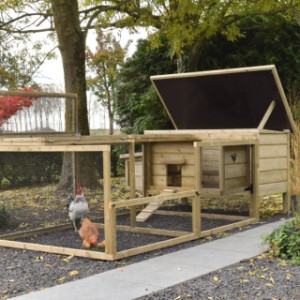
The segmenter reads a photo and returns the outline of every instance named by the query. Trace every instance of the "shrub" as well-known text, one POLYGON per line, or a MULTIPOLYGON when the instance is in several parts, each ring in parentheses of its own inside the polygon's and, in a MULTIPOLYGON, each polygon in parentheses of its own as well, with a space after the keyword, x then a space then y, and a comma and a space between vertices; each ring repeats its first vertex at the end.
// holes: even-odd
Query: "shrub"
POLYGON ((264 238, 264 244, 268 242, 270 247, 270 254, 274 256, 279 258, 291 260, 292 263, 300 264, 300 223, 297 219, 289 220, 282 225, 276 229, 269 235, 264 238))

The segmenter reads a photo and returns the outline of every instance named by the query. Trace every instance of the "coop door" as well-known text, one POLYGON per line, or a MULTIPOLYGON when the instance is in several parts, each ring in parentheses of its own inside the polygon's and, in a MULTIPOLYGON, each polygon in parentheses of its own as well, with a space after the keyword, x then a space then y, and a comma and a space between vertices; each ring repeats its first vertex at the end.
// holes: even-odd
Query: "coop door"
POLYGON ((201 148, 200 157, 201 164, 200 162, 201 176, 201 188, 208 189, 219 189, 220 187, 220 161, 221 147, 219 146, 204 146, 202 147, 201 148))
POLYGON ((224 160, 223 181, 223 190, 225 194, 240 192, 247 190, 251 190, 252 183, 251 180, 251 165, 250 161, 251 155, 251 149, 250 145, 240 145, 238 146, 224 146, 223 149, 224 160))

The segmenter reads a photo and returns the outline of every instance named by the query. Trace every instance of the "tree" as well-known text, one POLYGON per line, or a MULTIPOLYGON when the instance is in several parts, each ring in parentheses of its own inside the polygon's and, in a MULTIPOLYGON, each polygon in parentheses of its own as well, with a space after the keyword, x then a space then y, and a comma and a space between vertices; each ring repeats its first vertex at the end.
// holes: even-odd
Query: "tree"
POLYGON ((88 79, 88 85, 92 91, 98 98, 98 100, 103 107, 107 108, 109 119, 109 134, 112 135, 114 130, 113 126, 115 117, 115 104, 117 81, 117 77, 120 65, 124 62, 125 57, 130 41, 123 49, 112 33, 106 34, 99 30, 97 38, 97 46, 95 54, 88 48, 87 55, 87 60, 89 68, 93 74, 88 79))
POLYGON ((237 40, 243 36, 239 26, 240 22, 248 17, 261 16, 282 15, 288 18, 293 18, 299 20, 300 2, 291 0, 286 1, 268 0, 270 1, 260 0, 254 1, 250 0, 242 1, 224 1, 218 0, 214 1, 208 0, 201 1, 187 0, 170 0, 167 6, 164 1, 153 1, 153 12, 157 11, 161 12, 159 18, 154 18, 152 25, 160 30, 150 38, 154 43, 159 44, 160 34, 164 34, 167 38, 170 51, 177 55, 178 67, 178 71, 196 71, 200 55, 206 44, 214 35, 221 34, 231 41, 237 40))
MULTIPOLYGON (((208 41, 199 55, 197 69, 202 70, 222 69, 258 65, 275 64, 277 68, 288 97, 291 106, 293 107, 294 117, 299 121, 300 109, 299 87, 300 79, 300 44, 294 42, 300 39, 299 24, 287 20, 281 16, 272 16, 268 17, 257 17, 245 19, 239 25, 239 30, 244 37, 234 41, 229 41, 223 34, 217 34, 208 41)), ((121 70, 121 82, 118 101, 118 109, 119 121, 122 129, 128 132, 142 132, 146 129, 159 129, 168 128, 167 117, 163 111, 163 106, 155 94, 150 98, 152 89, 149 77, 154 74, 172 73, 176 70, 175 60, 170 60, 168 56, 169 50, 166 46, 160 48, 152 49, 149 41, 141 40, 138 44, 137 50, 132 57, 126 62, 121 70)), ((161 45, 168 44, 162 40, 161 45)))
MULTIPOLYGON (((117 106, 118 122, 123 130, 128 133, 141 133, 147 129, 168 129, 173 127, 164 109, 163 105, 159 99, 150 81, 150 75, 173 73, 176 71, 176 59, 169 56, 169 49, 165 46, 153 49, 149 40, 138 40, 137 49, 133 56, 125 62, 120 71, 120 82, 118 88, 117 106)), ((162 37, 162 44, 164 44, 162 37)))

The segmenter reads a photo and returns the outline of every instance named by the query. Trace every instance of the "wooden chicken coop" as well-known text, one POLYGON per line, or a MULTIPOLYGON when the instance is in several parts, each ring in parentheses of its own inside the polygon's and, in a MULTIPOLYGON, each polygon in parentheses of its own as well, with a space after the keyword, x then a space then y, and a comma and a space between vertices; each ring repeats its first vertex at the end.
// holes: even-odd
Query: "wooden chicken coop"
MULTIPOLYGON (((259 201, 262 196, 277 194, 283 194, 284 210, 289 212, 289 133, 297 131, 282 87, 275 66, 267 66, 156 76, 150 77, 174 125, 175 130, 146 131, 144 135, 114 136, 50 136, 21 138, 13 137, 0 137, 0 151, 46 151, 81 152, 95 151, 103 154, 103 171, 104 213, 103 223, 98 223, 99 228, 104 231, 105 241, 105 252, 27 243, 14 241, 20 237, 20 233, 0 237, 0 246, 28 249, 107 260, 114 260, 171 246, 253 223, 259 219, 259 201), (250 216, 217 216, 232 221, 230 224, 210 229, 202 228, 204 215, 201 211, 201 198, 206 197, 217 197, 234 194, 246 195, 250 198, 249 205, 250 216), (123 156, 127 163, 127 179, 130 191, 130 199, 112 199, 111 184, 111 166, 110 156, 112 146, 121 144, 127 145, 128 154, 123 156), (164 237, 163 239, 128 249, 118 249, 119 232, 134 233, 164 237), (180 225, 182 217, 189 218, 190 225, 188 229, 175 229, 170 225, 166 228, 154 228, 150 225, 145 226, 156 214, 162 219, 171 215, 179 219, 175 222, 180 225), (189 198, 191 205, 191 212, 160 211, 160 206, 185 198, 189 198), (118 222, 119 210, 127 210, 130 215, 130 224, 122 224, 118 222), (137 154, 135 145, 141 145, 142 152, 137 154), (137 196, 137 189, 143 195, 137 196)), ((22 234, 27 235, 63 229, 63 225, 22 234)))

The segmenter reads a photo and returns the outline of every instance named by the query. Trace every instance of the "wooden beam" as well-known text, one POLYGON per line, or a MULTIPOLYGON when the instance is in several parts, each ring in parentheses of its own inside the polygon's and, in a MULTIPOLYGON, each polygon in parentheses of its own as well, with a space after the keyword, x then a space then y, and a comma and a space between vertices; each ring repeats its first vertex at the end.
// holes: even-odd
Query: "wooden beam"
POLYGON ((187 197, 191 197, 196 195, 196 191, 194 190, 189 190, 191 191, 186 191, 169 194, 158 195, 149 197, 137 198, 136 199, 122 200, 109 203, 112 207, 119 208, 129 207, 131 206, 138 205, 147 204, 151 202, 156 202, 160 203, 165 201, 179 199, 187 197))
POLYGON ((110 146, 108 145, 64 145, 66 146, 60 145, 47 145, 40 143, 42 144, 31 144, 29 141, 27 145, 23 144, 5 143, 0 143, 0 152, 93 152, 106 151, 108 150, 110 146))
MULTIPOLYGON (((130 194, 130 198, 132 199, 136 198, 136 185, 135 178, 136 180, 135 167, 135 143, 133 142, 129 144, 129 176, 130 194)), ((133 205, 131 208, 130 206, 130 225, 133 227, 137 226, 136 225, 136 209, 133 205)))
POLYGON ((144 234, 148 234, 164 236, 178 237, 186 235, 191 233, 192 232, 183 231, 169 230, 152 228, 138 227, 134 227, 122 225, 117 225, 116 227, 118 231, 130 232, 144 234))
POLYGON ((254 218, 248 218, 248 219, 230 224, 222 226, 201 232, 200 237, 204 237, 220 233, 231 230, 235 228, 237 228, 249 225, 258 221, 254 218))
POLYGON ((5 96, 21 96, 38 98, 42 97, 53 98, 77 98, 77 94, 73 93, 57 93, 39 92, 31 92, 13 91, 0 91, 0 95, 5 96))
POLYGON ((131 249, 118 252, 115 257, 117 259, 121 259, 135 255, 164 248, 167 247, 173 246, 182 243, 187 242, 198 238, 195 234, 187 234, 189 235, 182 236, 168 240, 160 242, 134 248, 131 249))
POLYGON ((36 251, 39 251, 64 255, 73 255, 75 256, 88 258, 95 259, 107 260, 108 256, 105 253, 101 252, 88 250, 69 248, 54 246, 45 245, 29 243, 13 241, 4 240, 0 240, 0 246, 3 247, 15 248, 20 249, 36 251))
POLYGON ((252 164, 252 179, 253 189, 252 196, 250 199, 250 217, 254 218, 259 221, 259 206, 260 204, 259 189, 259 145, 257 144, 252 146, 252 158, 251 156, 252 164))
POLYGON ((104 226, 105 240, 105 253, 114 256, 116 252, 116 209, 111 206, 111 162, 110 151, 103 151, 103 161, 104 191, 104 220, 105 228, 104 226))
POLYGON ((270 104, 263 117, 258 127, 259 130, 263 129, 267 122, 276 105, 276 103, 274 99, 270 104))

